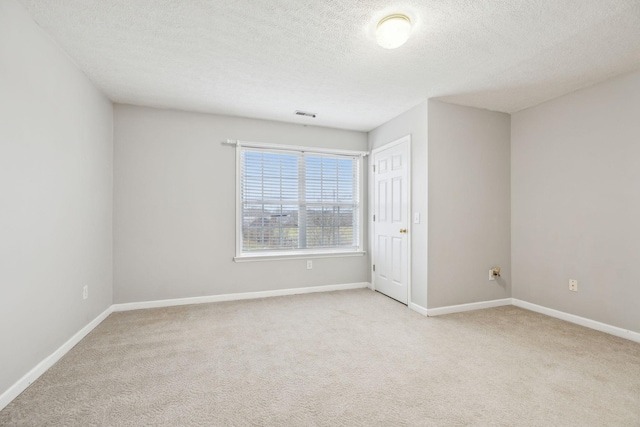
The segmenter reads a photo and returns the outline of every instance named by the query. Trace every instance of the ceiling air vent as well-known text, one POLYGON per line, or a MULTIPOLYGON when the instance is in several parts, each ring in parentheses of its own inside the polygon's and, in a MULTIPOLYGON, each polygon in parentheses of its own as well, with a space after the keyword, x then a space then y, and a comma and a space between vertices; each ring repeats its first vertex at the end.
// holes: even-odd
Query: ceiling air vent
POLYGON ((316 117, 316 114, 314 113, 306 112, 298 110, 294 112, 296 113, 295 114, 299 116, 302 116, 314 118, 316 117))

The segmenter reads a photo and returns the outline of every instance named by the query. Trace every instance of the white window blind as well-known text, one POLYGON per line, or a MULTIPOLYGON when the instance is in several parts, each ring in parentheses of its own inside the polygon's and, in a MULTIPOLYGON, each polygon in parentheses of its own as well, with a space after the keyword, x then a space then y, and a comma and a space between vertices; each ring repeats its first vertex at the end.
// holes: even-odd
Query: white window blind
POLYGON ((306 153, 301 151, 240 147, 239 207, 241 218, 241 254, 251 254, 270 252, 358 251, 360 247, 360 157, 349 155, 306 153))

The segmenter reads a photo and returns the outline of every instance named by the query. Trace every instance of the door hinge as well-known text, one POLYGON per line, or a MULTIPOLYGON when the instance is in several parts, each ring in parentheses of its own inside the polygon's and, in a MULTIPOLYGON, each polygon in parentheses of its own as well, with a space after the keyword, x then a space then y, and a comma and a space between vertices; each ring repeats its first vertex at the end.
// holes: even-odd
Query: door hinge
POLYGON ((375 273, 375 264, 373 264, 373 270, 375 273))

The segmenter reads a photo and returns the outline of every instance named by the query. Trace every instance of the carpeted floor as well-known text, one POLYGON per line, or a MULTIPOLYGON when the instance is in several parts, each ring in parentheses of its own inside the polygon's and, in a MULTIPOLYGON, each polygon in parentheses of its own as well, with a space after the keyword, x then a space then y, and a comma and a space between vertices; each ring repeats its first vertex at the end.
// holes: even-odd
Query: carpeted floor
POLYGON ((405 426, 640 426, 640 344, 514 307, 504 307, 426 319, 400 304, 368 289, 114 313, 0 413, 0 425, 19 426, 143 426, 148 425, 181 426, 405 426))

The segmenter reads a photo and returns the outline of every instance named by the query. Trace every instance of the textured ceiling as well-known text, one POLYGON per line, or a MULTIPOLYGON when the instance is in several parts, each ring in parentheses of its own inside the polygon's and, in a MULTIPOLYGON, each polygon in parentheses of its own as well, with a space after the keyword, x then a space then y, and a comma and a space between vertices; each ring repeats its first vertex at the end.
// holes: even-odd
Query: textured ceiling
POLYGON ((242 116, 367 131, 429 98, 438 97, 449 102, 511 113, 619 74, 640 69, 640 0, 325 0, 308 2, 288 0, 19 0, 37 21, 102 91, 115 102, 242 116), (385 50, 376 45, 374 31, 377 21, 388 13, 405 13, 415 22, 411 39, 397 50, 385 50), (294 116, 295 109, 318 113, 315 119, 294 116))

